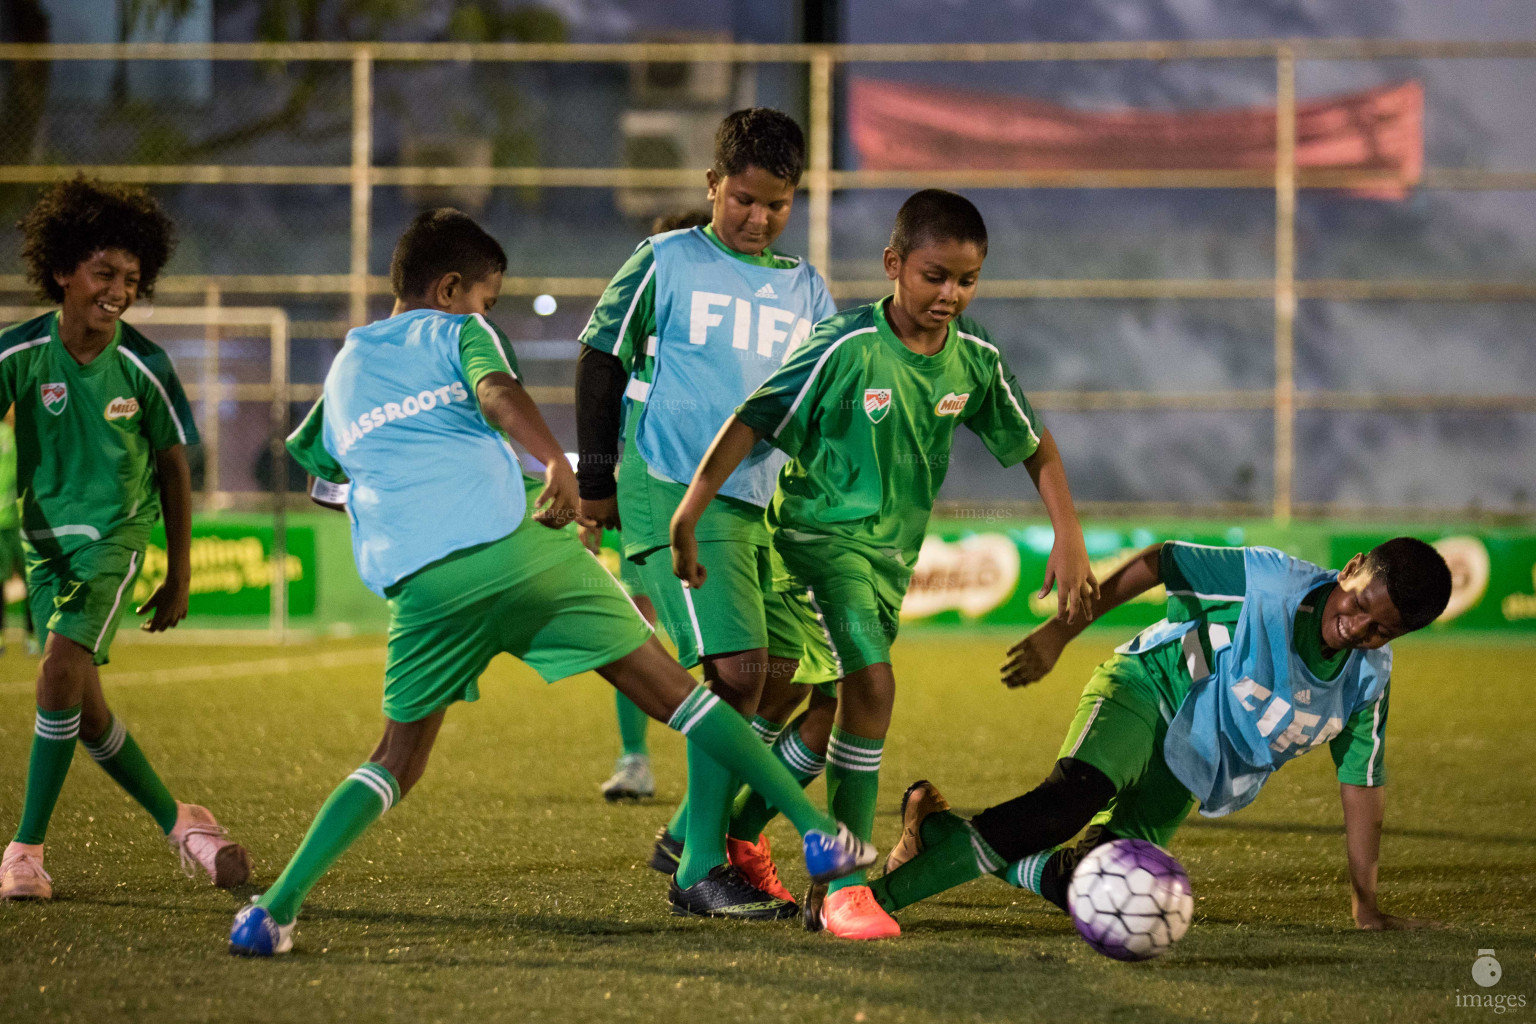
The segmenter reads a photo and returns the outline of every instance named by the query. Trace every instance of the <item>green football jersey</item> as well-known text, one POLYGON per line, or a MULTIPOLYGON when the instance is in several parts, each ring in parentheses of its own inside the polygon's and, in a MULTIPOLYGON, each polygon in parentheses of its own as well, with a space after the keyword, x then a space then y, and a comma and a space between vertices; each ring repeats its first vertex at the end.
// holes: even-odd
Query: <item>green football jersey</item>
MULTIPOLYGON (((1159 570, 1167 591, 1167 619, 1174 622, 1200 620, 1234 626, 1240 615, 1248 582, 1243 549, 1170 541, 1162 545, 1159 570)), ((1391 686, 1374 705, 1356 711, 1329 744, 1339 782, 1363 786, 1384 778, 1385 732, 1391 686)), ((1311 592, 1298 608, 1294 621, 1293 648, 1308 670, 1320 680, 1332 680, 1341 672, 1349 658, 1350 651, 1324 652, 1321 636, 1321 616, 1325 602, 1336 584, 1326 582, 1311 592)), ((1136 655, 1142 660, 1160 701, 1176 712, 1193 684, 1181 645, 1169 643, 1136 655)), ((1214 658, 1205 629, 1195 631, 1207 664, 1214 658)))
MULTIPOLYGON (((607 286, 580 337, 581 343, 619 358, 633 381, 646 388, 654 382, 657 326, 653 248, 648 240, 642 242, 607 286)), ((639 416, 625 414, 618 486, 618 497, 626 556, 633 556, 669 544, 670 519, 688 489, 685 484, 652 475, 634 440, 639 416)), ((697 540, 735 540, 766 545, 768 536, 761 507, 722 495, 712 502, 696 527, 697 540)), ((799 259, 776 255, 770 249, 755 257, 730 250, 707 225, 703 233, 726 255, 753 265, 787 269, 798 265, 799 259)), ((632 400, 626 396, 627 413, 632 400)))
POLYGON ((737 410, 737 416, 790 456, 767 516, 770 529, 792 541, 832 537, 911 567, 915 565, 934 503, 949 464, 955 430, 961 423, 977 434, 1005 468, 1029 458, 1040 446, 1040 423, 997 347, 980 324, 963 316, 952 322, 944 348, 932 356, 917 355, 899 340, 886 321, 883 301, 837 314, 821 322, 804 344, 737 410))
POLYGON ((0 529, 15 529, 19 524, 19 513, 16 490, 16 448, 14 431, 9 423, 0 419, 0 529))
POLYGON ((16 407, 17 475, 24 538, 38 555, 51 558, 105 537, 142 550, 160 513, 160 495, 152 454, 180 444, 195 444, 199 440, 184 391, 165 352, 129 325, 119 322, 114 340, 88 365, 77 364, 58 336, 58 313, 51 313, 0 332, 0 409, 16 407))

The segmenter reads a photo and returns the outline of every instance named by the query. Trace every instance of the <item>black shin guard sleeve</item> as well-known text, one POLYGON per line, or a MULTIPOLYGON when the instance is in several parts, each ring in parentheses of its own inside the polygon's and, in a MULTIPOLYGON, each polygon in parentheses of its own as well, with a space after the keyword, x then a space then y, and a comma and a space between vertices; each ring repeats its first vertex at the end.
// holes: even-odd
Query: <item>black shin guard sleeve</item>
POLYGON ((1040 895, 1064 911, 1070 912, 1067 905, 1067 896, 1073 874, 1077 866, 1089 852, 1098 846, 1118 838, 1100 826, 1092 826, 1085 834, 1083 840, 1071 847, 1064 847, 1054 852, 1045 865, 1040 880, 1040 895))
POLYGON ((616 491, 615 471, 620 457, 622 404, 627 378, 623 362, 617 357, 583 344, 577 360, 576 391, 578 454, 577 480, 580 497, 590 501, 611 497, 616 491))
POLYGON ((974 817, 971 822, 983 839, 1006 861, 1011 862, 1064 843, 1085 826, 1115 796, 1115 786, 1103 771, 1071 757, 1058 760, 1046 781, 1024 795, 987 809, 974 817))

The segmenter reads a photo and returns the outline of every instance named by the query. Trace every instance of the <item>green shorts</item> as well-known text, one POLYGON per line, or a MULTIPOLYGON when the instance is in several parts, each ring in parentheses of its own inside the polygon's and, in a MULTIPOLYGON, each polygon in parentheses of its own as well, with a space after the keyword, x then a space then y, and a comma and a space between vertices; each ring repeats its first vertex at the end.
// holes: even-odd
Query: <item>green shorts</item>
POLYGON ((618 547, 619 579, 631 596, 636 597, 646 596, 645 590, 638 565, 630 559, 623 556, 624 546, 622 534, 619 534, 618 547))
POLYGON ((0 528, 0 583, 14 575, 25 575, 25 562, 19 526, 0 528))
POLYGON ((900 609, 911 574, 898 564, 842 544, 819 542, 790 542, 781 536, 775 538, 775 551, 788 577, 781 585, 804 591, 813 623, 831 654, 838 679, 860 669, 891 660, 890 649, 898 634, 900 609))
POLYGON ((499 540, 459 551, 419 570, 387 590, 391 612, 383 705, 384 715, 398 722, 418 721, 456 701, 475 701, 479 698, 478 679, 494 656, 504 651, 524 661, 550 682, 606 665, 634 651, 651 636, 651 630, 613 576, 582 546, 574 531, 550 529, 527 519, 515 532, 499 540))
POLYGON ((47 633, 56 633, 92 651, 95 665, 108 663, 110 647, 124 613, 132 603, 133 587, 144 562, 144 552, 106 539, 87 544, 67 554, 46 558, 30 555, 26 568, 28 599, 40 642, 45 642, 47 633))
POLYGON ((673 573, 670 547, 651 550, 637 564, 643 590, 657 609, 658 623, 677 646, 679 662, 688 669, 700 664, 703 656, 766 648, 771 657, 801 659, 805 640, 798 622, 773 589, 767 546, 733 541, 699 541, 699 561, 708 569, 705 585, 698 592, 686 587, 673 573))
POLYGON ((1071 757, 1091 765, 1105 773, 1116 787, 1116 794, 1109 805, 1092 819, 1092 825, 1101 825, 1118 837, 1143 839, 1165 846, 1194 805, 1196 800, 1166 765, 1162 751, 1167 725, 1157 694, 1138 655, 1117 654, 1098 666, 1082 694, 1076 714, 1059 751, 1057 759, 1071 757))

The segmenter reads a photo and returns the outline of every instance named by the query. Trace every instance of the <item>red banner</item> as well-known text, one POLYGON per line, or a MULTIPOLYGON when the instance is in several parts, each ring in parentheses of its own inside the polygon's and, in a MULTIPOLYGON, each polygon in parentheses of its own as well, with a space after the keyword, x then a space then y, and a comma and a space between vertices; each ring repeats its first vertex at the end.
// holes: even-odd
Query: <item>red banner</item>
MULTIPOLYGON (((1276 113, 1272 107, 1178 112, 1150 111, 1086 111, 1016 96, 854 77, 849 84, 851 135, 864 170, 1010 169, 1031 170, 1222 170, 1274 168, 1276 157, 1276 113)), ((1356 194, 1399 199, 1420 179, 1423 165, 1423 87, 1415 80, 1372 90, 1297 104, 1296 161, 1298 168, 1370 172, 1383 178, 1379 185, 1351 190, 1356 194)))

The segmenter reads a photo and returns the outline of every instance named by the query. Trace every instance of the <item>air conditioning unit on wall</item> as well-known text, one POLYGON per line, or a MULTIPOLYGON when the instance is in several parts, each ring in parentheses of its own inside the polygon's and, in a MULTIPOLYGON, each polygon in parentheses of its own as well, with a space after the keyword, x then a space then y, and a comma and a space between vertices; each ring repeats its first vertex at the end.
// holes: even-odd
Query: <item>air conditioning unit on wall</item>
MULTIPOLYGON (((481 136, 450 134, 423 134, 405 137, 401 142, 400 157, 402 165, 410 167, 440 167, 491 168, 493 155, 492 139, 481 136)), ((489 201, 492 190, 489 185, 469 184, 406 186, 404 192, 408 200, 423 208, 452 206, 472 215, 480 213, 489 201)))
POLYGON ((622 188, 617 191, 616 202, 620 212, 627 216, 641 218, 669 213, 683 207, 702 205, 706 187, 704 173, 713 160, 714 133, 723 114, 720 110, 631 110, 623 111, 620 122, 623 167, 645 169, 691 169, 697 172, 698 184, 685 188, 622 188))

